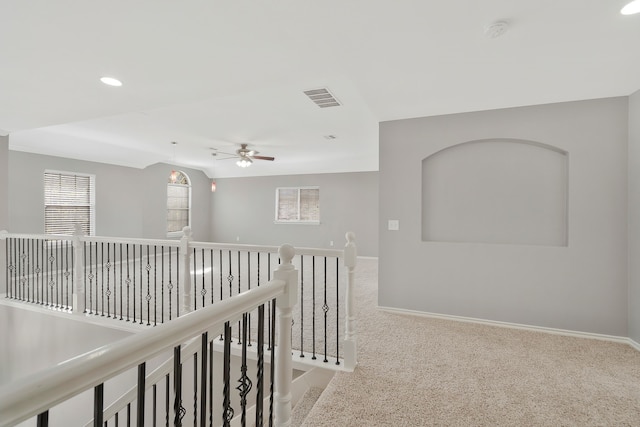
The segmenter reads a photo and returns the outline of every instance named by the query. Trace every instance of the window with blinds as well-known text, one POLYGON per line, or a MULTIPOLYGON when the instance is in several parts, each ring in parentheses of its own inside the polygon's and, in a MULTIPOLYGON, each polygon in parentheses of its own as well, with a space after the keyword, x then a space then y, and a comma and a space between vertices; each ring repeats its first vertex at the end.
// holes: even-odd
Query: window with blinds
POLYGON ((316 224, 320 222, 319 201, 319 187, 292 187, 288 188, 276 188, 276 222, 299 222, 316 224))
POLYGON ((68 172, 45 171, 44 176, 45 234, 73 235, 78 224, 81 232, 86 235, 94 235, 95 211, 95 176, 68 172))
POLYGON ((170 178, 167 187, 167 232, 169 236, 176 236, 181 234, 184 227, 190 225, 190 202, 191 188, 189 178, 182 172, 176 172, 176 176, 170 178))

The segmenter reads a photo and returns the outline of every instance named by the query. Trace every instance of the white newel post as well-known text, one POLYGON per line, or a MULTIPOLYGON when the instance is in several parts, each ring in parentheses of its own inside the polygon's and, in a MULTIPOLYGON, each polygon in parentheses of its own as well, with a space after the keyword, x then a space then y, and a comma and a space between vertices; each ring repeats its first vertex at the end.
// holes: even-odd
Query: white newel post
POLYGON ((72 308, 72 313, 81 315, 85 313, 86 309, 85 295, 83 271, 84 271, 84 256, 83 243, 81 239, 83 236, 83 232, 80 224, 76 224, 72 242, 74 262, 73 278, 74 282, 72 308))
POLYGON ((355 241, 355 233, 351 232, 346 232, 346 238, 347 242, 344 249, 344 264, 346 268, 346 274, 345 309, 345 329, 344 352, 344 358, 345 368, 352 371, 357 366, 357 348, 356 325, 356 319, 354 305, 354 272, 357 262, 357 249, 355 241))
POLYGON ((279 252, 281 263, 274 273, 274 280, 284 280, 287 284, 285 293, 276 299, 277 331, 277 344, 275 348, 275 382, 274 386, 275 426, 291 426, 292 380, 292 344, 291 339, 292 309, 295 305, 297 300, 298 272, 291 263, 296 250, 290 245, 286 244, 279 247, 279 252))
POLYGON ((192 311, 191 278, 190 268, 191 264, 190 242, 192 239, 192 232, 191 227, 187 226, 183 228, 183 236, 180 241, 181 265, 180 280, 182 284, 182 291, 183 295, 182 306, 182 312, 185 313, 192 311))

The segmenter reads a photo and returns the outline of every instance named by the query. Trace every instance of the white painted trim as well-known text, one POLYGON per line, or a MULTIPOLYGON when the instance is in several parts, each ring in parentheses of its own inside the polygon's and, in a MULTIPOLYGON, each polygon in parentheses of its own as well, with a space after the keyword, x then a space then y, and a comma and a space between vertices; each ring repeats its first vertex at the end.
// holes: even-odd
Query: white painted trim
POLYGON ((626 344, 640 351, 640 345, 627 337, 568 330, 515 323, 467 317, 434 313, 380 306, 377 308, 390 313, 425 317, 478 324, 539 332, 558 335, 589 339, 593 339, 606 341, 626 344))

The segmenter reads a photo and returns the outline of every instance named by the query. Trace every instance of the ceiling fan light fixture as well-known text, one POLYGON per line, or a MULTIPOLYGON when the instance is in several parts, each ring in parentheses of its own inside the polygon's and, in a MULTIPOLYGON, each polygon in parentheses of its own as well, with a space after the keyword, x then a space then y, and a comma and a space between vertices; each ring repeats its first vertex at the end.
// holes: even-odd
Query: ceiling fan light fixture
POLYGON ((252 160, 250 158, 246 157, 243 157, 237 161, 236 164, 240 167, 244 168, 248 167, 252 164, 252 160))
POLYGON ((621 9, 620 13, 624 15, 630 15, 640 13, 640 0, 633 0, 627 4, 621 9))

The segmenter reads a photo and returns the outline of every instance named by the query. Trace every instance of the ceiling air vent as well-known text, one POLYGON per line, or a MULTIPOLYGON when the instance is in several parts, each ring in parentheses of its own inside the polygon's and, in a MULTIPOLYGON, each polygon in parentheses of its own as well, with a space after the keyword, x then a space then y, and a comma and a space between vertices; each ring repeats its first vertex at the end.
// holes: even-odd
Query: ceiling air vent
POLYGON ((304 91, 305 95, 306 95, 317 105, 321 108, 334 107, 341 105, 339 101, 325 88, 317 89, 304 91))

